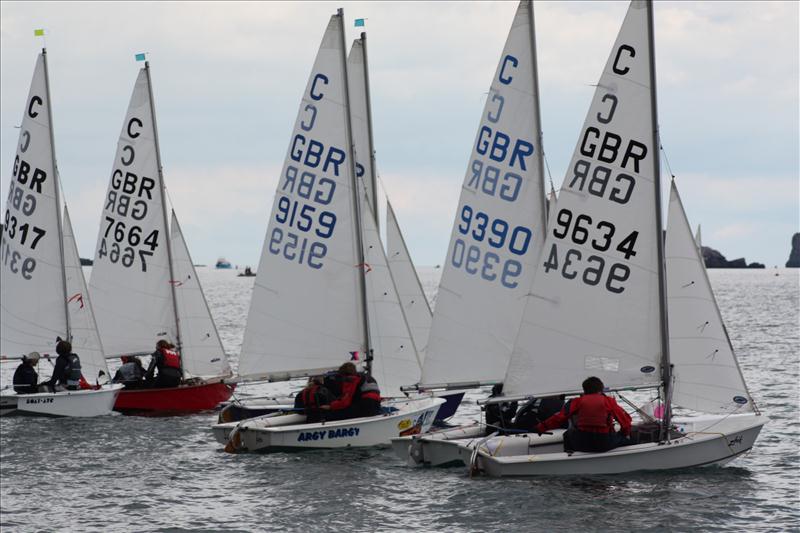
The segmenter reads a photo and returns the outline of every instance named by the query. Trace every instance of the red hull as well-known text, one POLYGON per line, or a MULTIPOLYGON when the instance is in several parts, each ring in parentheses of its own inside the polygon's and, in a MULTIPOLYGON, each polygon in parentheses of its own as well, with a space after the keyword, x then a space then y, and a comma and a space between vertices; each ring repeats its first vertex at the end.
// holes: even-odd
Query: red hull
POLYGON ((115 403, 114 410, 126 412, 150 412, 154 413, 187 412, 195 412, 214 409, 218 404, 229 399, 236 385, 220 383, 212 383, 210 384, 182 386, 174 388, 127 390, 121 391, 115 403))

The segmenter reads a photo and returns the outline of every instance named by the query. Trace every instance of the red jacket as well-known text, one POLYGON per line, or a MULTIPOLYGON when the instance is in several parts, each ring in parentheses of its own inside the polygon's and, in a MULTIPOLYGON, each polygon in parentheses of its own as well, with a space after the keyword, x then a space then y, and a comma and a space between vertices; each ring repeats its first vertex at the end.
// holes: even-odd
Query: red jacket
MULTIPOLYGON (((331 402, 331 411, 338 411, 349 408, 353 403, 353 399, 359 391, 364 378, 357 374, 351 374, 346 376, 342 376, 342 393, 338 398, 331 402)), ((381 396, 379 392, 370 390, 371 391, 361 392, 360 397, 381 402, 381 396)))
POLYGON ((598 393, 573 398, 562 410, 536 426, 536 430, 541 432, 560 427, 570 419, 574 420, 578 430, 597 433, 609 433, 614 431, 613 420, 617 421, 621 427, 621 431, 625 436, 630 435, 632 418, 617 403, 614 398, 598 393))

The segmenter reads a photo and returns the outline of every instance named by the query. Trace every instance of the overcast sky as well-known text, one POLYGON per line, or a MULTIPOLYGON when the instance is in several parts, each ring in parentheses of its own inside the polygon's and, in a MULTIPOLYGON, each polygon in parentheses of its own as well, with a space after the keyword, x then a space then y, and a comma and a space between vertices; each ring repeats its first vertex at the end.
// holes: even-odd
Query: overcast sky
MULTIPOLYGON (((516 8, 516 2, 199 3, 7 2, 0 3, 0 192, 7 194, 22 113, 41 39, 33 36, 34 28, 46 28, 58 164, 82 257, 93 257, 101 209, 124 116, 139 66, 133 54, 149 52, 166 183, 195 263, 213 263, 220 255, 239 265, 257 265, 274 191, 300 101, 326 24, 338 5, 345 8, 349 40, 358 36, 352 19, 367 18, 375 142, 380 176, 395 208, 416 264, 442 264, 466 167, 488 89, 516 8)), ((655 14, 659 111, 662 139, 692 225, 702 224, 704 242, 728 256, 782 266, 788 257, 792 232, 800 231, 798 104, 798 2, 657 2, 655 14)), ((627 2, 535 3, 545 150, 556 188, 560 187, 601 70, 627 10, 627 2)))

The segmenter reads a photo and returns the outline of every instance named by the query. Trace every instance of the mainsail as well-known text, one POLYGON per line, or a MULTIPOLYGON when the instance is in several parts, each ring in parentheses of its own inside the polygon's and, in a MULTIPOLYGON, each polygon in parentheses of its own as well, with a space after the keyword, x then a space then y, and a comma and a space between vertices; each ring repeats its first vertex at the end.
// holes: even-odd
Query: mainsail
POLYGON ((62 225, 58 177, 54 154, 46 58, 44 50, 38 57, 21 127, 3 227, 2 244, 0 251, 2 286, 0 293, 0 341, 3 355, 20 355, 33 351, 52 354, 58 337, 70 340, 74 351, 81 359, 83 375, 94 384, 102 372, 108 372, 91 305, 68 212, 64 206, 62 225))
POLYGON ((173 282, 181 328, 181 344, 184 375, 188 377, 198 377, 209 378, 227 375, 231 373, 230 367, 193 263, 176 215, 173 210, 171 220, 171 233, 175 280, 173 282))
POLYGON ((163 211, 165 202, 159 176, 155 127, 151 110, 149 80, 144 67, 138 75, 120 136, 103 209, 90 283, 90 288, 105 349, 110 354, 117 355, 152 351, 157 340, 163 336, 177 343, 177 327, 172 292, 168 250, 166 242, 169 236, 163 211))
POLYGON ((658 146, 654 145, 655 98, 651 87, 654 80, 648 26, 648 11, 644 2, 632 2, 599 82, 559 196, 553 226, 549 228, 540 262, 526 301, 525 312, 505 382, 505 393, 509 396, 533 394, 544 395, 580 390, 582 380, 594 374, 610 388, 653 386, 660 385, 663 342, 659 279, 663 272, 658 248, 661 237, 657 188, 658 146))
POLYGON ((252 296, 238 372, 242 377, 278 379, 305 375, 336 367, 351 357, 350 353, 366 351, 360 280, 362 265, 359 256, 356 218, 347 125, 349 112, 345 87, 346 70, 340 14, 330 19, 303 96, 274 200, 252 296))
POLYGON ((368 67, 366 53, 366 34, 362 33, 360 39, 355 39, 347 58, 352 131, 356 165, 356 179, 362 183, 367 195, 373 213, 377 216, 377 171, 374 167, 374 160, 370 113, 370 104, 368 90, 368 67))
POLYGON ((46 74, 46 61, 44 52, 38 56, 22 120, 11 182, 3 220, 3 230, 0 257, 2 277, 0 334, 3 355, 22 355, 34 350, 43 353, 53 353, 57 337, 68 338, 68 328, 60 230, 60 210, 57 178, 50 126, 50 113, 46 74))
POLYGON ((503 379, 522 315, 525 296, 528 292, 544 240, 546 215, 532 2, 523 1, 519 5, 488 95, 463 185, 440 286, 422 374, 422 386, 450 385, 498 382, 503 379))
MULTIPOLYGON (((409 328, 421 361, 424 361, 424 356, 431 328, 432 314, 428 301, 411 258, 391 204, 387 201, 386 231, 387 239, 387 254, 390 270, 393 277, 409 328)), ((406 385, 416 382, 418 378, 413 381, 404 383, 406 385)))
POLYGON ((668 301, 670 332, 670 354, 675 382, 672 400, 675 404, 698 411, 715 413, 754 412, 754 403, 748 391, 725 327, 699 251, 674 181, 673 180, 670 195, 666 241, 666 254, 668 301))

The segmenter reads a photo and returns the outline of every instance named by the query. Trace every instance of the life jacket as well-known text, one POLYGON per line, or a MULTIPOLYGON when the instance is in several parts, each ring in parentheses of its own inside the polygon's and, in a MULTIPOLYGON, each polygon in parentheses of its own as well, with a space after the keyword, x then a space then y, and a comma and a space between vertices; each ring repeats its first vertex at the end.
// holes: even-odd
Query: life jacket
POLYGON ((82 376, 80 359, 76 354, 70 353, 67 357, 67 365, 64 370, 65 381, 68 388, 72 387, 79 388, 82 376))
POLYGON ((131 361, 124 364, 118 369, 119 375, 119 381, 124 382, 137 382, 141 380, 143 376, 142 370, 136 363, 131 361))
POLYGON ((319 407, 319 403, 318 392, 321 387, 317 384, 313 384, 308 386, 301 391, 301 396, 302 406, 306 409, 314 409, 319 407))
POLYGON ((380 394, 380 390, 376 380, 370 375, 365 373, 358 375, 360 382, 357 387, 354 397, 354 402, 362 399, 368 399, 380 402, 381 398, 380 394))
POLYGON ((580 403, 575 423, 578 429, 582 431, 597 433, 607 433, 613 430, 613 417, 606 404, 606 397, 602 394, 597 393, 593 394, 587 394, 580 397, 580 403))
POLYGON ((172 350, 165 348, 161 348, 160 350, 163 357, 162 360, 162 364, 164 368, 170 368, 175 369, 181 371, 181 362, 180 355, 176 352, 172 350))

